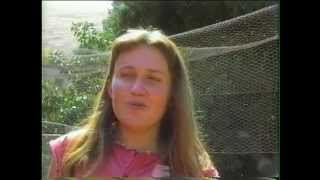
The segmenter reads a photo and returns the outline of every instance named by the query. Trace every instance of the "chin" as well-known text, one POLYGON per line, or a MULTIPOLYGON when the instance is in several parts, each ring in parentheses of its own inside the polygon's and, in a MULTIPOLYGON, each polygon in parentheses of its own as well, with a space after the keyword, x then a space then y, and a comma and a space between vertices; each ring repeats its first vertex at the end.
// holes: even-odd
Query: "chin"
POLYGON ((148 129, 154 126, 156 123, 149 122, 145 122, 147 121, 142 119, 144 118, 137 119, 137 118, 132 119, 134 118, 127 118, 126 120, 120 121, 120 124, 123 126, 127 128, 134 129, 148 129))

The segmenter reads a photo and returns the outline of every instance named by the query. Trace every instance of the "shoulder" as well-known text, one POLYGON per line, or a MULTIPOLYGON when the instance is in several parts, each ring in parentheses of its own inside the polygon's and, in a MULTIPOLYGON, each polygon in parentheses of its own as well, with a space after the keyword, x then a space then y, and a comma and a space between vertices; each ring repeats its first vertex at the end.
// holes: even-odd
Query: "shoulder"
POLYGON ((56 160, 61 158, 64 152, 66 147, 71 141, 77 137, 81 136, 84 132, 85 131, 81 129, 79 130, 75 130, 61 136, 57 138, 50 141, 49 140, 49 145, 54 159, 56 159, 56 160))
POLYGON ((68 133, 50 141, 49 142, 49 147, 51 152, 51 156, 52 162, 49 174, 50 174, 50 176, 54 177, 62 175, 63 159, 67 145, 75 138, 78 137, 84 133, 84 131, 82 130, 75 130, 68 133))
POLYGON ((203 176, 206 177, 220 177, 219 173, 217 169, 215 167, 211 166, 211 167, 206 169, 202 171, 203 176))
POLYGON ((50 141, 49 142, 50 146, 55 146, 60 145, 75 138, 80 136, 84 134, 85 131, 82 129, 77 129, 79 130, 75 130, 68 133, 60 136, 57 138, 50 141))

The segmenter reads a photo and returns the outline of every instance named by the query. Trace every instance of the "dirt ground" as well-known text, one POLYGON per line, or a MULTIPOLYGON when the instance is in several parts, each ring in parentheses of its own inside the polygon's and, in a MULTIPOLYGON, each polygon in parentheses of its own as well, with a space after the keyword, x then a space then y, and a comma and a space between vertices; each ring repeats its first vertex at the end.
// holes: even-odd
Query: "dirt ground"
POLYGON ((71 2, 63 1, 43 1, 42 8, 42 48, 50 48, 63 50, 67 55, 71 55, 72 49, 77 48, 77 42, 73 38, 72 33, 70 29, 73 22, 79 22, 86 21, 94 23, 98 31, 102 30, 102 20, 108 16, 108 10, 110 6, 111 1, 101 1, 93 2, 89 3, 85 1, 75 1, 71 2))

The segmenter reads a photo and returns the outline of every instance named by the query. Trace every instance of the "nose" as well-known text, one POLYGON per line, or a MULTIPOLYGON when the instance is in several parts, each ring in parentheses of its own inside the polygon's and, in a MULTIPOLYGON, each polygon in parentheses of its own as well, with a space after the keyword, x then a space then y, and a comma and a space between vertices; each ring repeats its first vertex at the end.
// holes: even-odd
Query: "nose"
POLYGON ((146 94, 147 92, 144 86, 144 84, 141 80, 137 79, 134 83, 131 89, 131 93, 134 95, 138 96, 142 96, 146 94))

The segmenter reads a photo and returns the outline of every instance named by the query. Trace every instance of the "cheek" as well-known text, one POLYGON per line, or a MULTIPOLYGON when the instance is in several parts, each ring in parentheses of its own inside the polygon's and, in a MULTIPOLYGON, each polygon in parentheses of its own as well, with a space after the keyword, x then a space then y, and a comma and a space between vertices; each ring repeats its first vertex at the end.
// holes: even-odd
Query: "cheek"
POLYGON ((155 88, 150 88, 149 92, 150 96, 153 100, 153 101, 156 105, 161 106, 156 108, 158 108, 163 109, 160 107, 165 107, 166 105, 168 100, 169 94, 169 88, 167 87, 153 87, 155 88))
POLYGON ((151 119, 154 119, 154 121, 160 121, 164 114, 167 109, 169 92, 167 89, 163 88, 160 89, 152 91, 154 92, 152 93, 150 93, 150 98, 152 102, 152 107, 149 113, 151 119))
POLYGON ((123 92, 128 91, 128 84, 125 83, 119 80, 115 79, 112 82, 111 89, 112 87, 112 96, 114 96, 118 94, 123 92))
POLYGON ((127 89, 127 88, 125 84, 120 82, 121 81, 114 80, 113 82, 112 80, 111 88, 111 92, 110 94, 112 102, 113 108, 116 110, 119 105, 119 103, 123 101, 124 94, 129 91, 127 89))

